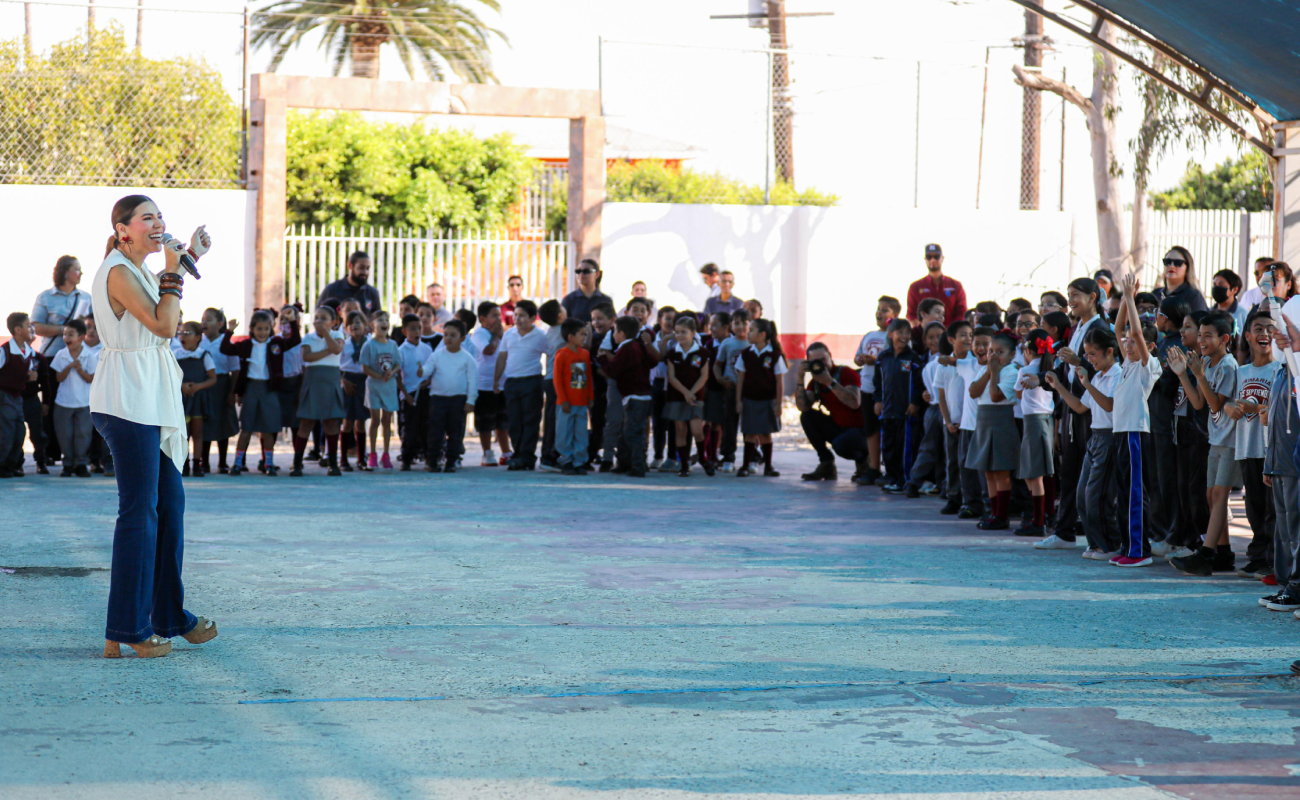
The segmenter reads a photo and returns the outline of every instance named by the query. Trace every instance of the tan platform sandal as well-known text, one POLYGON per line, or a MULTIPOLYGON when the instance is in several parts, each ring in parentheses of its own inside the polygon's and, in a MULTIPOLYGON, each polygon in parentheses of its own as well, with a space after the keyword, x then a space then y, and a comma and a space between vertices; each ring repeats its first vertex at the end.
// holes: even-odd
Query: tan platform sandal
POLYGON ((196 626, 189 632, 181 635, 185 640, 192 644, 201 644, 217 637, 218 631, 215 622, 209 620, 204 617, 198 617, 196 626))
MULTIPOLYGON (((133 649, 139 658, 149 658, 165 656, 171 652, 171 644, 169 640, 155 635, 140 643, 124 643, 129 647, 133 649)), ((103 656, 107 658, 121 658, 121 643, 110 640, 106 640, 103 656)))

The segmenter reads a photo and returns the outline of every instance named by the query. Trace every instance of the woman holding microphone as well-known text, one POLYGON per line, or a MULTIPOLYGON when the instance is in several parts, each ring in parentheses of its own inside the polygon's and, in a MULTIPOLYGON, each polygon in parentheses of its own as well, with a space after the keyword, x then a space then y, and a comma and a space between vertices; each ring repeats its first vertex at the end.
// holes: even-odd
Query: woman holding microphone
MULTIPOLYGON (((187 455, 186 427, 180 390, 182 373, 168 345, 178 329, 183 281, 180 259, 188 247, 178 240, 162 243, 166 228, 160 211, 150 198, 136 194, 119 199, 111 212, 112 232, 104 259, 93 280, 92 300, 103 348, 89 399, 93 423, 108 444, 117 465, 119 508, 114 537, 104 657, 118 658, 125 643, 141 657, 166 656, 172 649, 167 637, 182 636, 191 643, 203 643, 217 636, 216 624, 183 609, 182 569, 184 492, 179 471, 187 455), (147 255, 163 250, 166 270, 157 278, 143 267, 147 255)), ((196 259, 208 250, 211 240, 201 226, 193 235, 188 251, 196 259)))

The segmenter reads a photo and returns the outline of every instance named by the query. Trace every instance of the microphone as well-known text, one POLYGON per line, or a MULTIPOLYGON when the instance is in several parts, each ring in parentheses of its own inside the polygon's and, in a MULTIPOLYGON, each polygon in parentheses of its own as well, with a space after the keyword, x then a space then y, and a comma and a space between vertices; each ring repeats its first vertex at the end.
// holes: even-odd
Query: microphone
MULTIPOLYGON (((201 276, 197 270, 196 263, 187 251, 182 251, 180 255, 180 263, 182 267, 196 279, 201 279, 201 276)), ((161 240, 165 245, 175 240, 169 233, 162 234, 161 240)))

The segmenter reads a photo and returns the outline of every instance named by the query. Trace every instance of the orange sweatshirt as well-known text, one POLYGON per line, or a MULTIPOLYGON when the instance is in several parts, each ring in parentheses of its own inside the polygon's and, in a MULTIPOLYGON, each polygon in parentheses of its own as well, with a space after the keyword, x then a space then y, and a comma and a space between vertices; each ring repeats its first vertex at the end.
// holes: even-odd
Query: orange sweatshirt
POLYGON ((561 405, 567 402, 572 406, 589 406, 592 399, 591 376, 591 362, 590 355, 586 348, 581 348, 575 353, 566 346, 560 348, 556 354, 552 372, 557 397, 556 402, 561 405))

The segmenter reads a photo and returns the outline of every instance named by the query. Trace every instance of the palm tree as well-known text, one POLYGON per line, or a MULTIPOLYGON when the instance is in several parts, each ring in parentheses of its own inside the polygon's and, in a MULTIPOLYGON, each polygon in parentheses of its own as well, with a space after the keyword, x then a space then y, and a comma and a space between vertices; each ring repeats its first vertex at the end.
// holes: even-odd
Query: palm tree
MULTIPOLYGON (((252 19, 254 47, 269 46, 274 52, 268 69, 275 72, 288 51, 313 32, 321 31, 320 48, 329 51, 334 75, 339 75, 345 62, 351 61, 351 77, 379 78, 379 50, 387 42, 395 45, 410 78, 415 79, 415 61, 419 61, 430 80, 446 81, 448 71, 467 83, 496 82, 489 58, 488 36, 495 35, 506 41, 505 34, 486 25, 465 3, 454 0, 355 0, 332 2, 309 0, 274 0, 257 11, 252 19)), ((499 0, 472 0, 495 12, 499 11, 499 0)))

